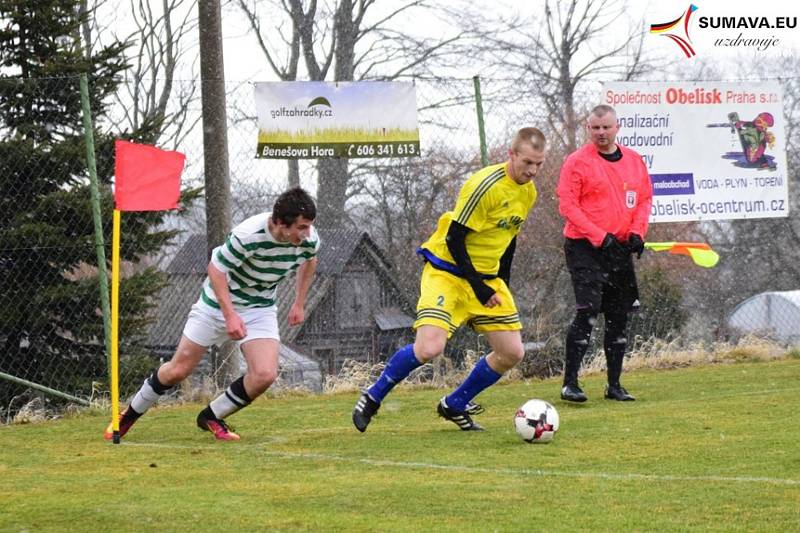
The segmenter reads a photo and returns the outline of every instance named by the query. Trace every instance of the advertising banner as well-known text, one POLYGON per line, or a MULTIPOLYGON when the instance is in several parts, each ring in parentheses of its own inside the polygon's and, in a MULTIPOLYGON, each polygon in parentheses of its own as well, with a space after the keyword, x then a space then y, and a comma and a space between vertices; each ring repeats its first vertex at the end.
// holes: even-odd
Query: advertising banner
POLYGON ((788 196, 784 125, 781 86, 775 82, 619 82, 604 84, 602 102, 615 108, 620 126, 616 141, 639 152, 654 183, 651 222, 666 222, 784 217, 788 215, 788 196))
POLYGON ((334 157, 364 158, 420 156, 420 151, 415 88, 413 84, 397 82, 270 82, 254 84, 259 131, 256 158, 299 159, 334 157))

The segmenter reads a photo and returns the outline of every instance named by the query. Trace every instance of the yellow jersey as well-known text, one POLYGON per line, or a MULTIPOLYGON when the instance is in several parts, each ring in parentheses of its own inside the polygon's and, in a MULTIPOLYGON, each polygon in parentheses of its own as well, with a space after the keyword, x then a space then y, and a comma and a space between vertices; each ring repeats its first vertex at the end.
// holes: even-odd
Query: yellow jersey
POLYGON ((470 229, 466 238, 466 249, 476 271, 482 274, 494 275, 498 273, 500 259, 511 241, 519 232, 537 198, 537 190, 532 182, 519 185, 508 175, 508 162, 486 167, 473 174, 462 186, 454 209, 443 214, 439 219, 436 230, 421 247, 443 261, 453 264, 455 263, 449 251, 445 240, 450 224, 454 220, 470 229))

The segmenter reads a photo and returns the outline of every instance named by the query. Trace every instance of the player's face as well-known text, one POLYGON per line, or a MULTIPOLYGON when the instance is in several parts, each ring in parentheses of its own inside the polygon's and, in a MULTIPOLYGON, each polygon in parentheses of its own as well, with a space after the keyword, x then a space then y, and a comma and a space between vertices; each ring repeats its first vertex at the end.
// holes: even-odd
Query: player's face
POLYGON ((529 182, 536 176, 544 161, 545 157, 544 151, 536 149, 528 143, 522 143, 517 150, 513 149, 509 151, 509 155, 510 163, 509 168, 512 178, 516 183, 521 184, 529 182))
POLYGON ((592 113, 589 118, 587 125, 587 130, 591 141, 600 152, 605 153, 613 153, 616 149, 615 139, 619 128, 616 115, 608 111, 604 116, 599 117, 592 113))
POLYGON ((282 242, 289 242, 295 245, 299 245, 309 236, 313 221, 306 219, 301 215, 295 220, 293 224, 287 226, 282 221, 278 221, 277 226, 278 240, 282 242))

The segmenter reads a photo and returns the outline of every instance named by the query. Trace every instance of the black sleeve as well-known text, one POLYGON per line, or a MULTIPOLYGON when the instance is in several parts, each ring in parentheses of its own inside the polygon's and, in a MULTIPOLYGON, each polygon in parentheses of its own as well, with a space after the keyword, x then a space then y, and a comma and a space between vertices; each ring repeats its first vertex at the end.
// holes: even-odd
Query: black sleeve
POLYGON ((510 287, 510 282, 511 266, 516 246, 516 235, 509 244, 500 260, 500 264, 498 276, 505 281, 506 285, 510 287))
POLYGON ((484 304, 489 300, 495 291, 485 284, 480 276, 474 268, 467 252, 465 240, 467 234, 470 230, 465 226, 451 220, 446 239, 447 246, 456 264, 463 275, 470 285, 479 301, 484 304))

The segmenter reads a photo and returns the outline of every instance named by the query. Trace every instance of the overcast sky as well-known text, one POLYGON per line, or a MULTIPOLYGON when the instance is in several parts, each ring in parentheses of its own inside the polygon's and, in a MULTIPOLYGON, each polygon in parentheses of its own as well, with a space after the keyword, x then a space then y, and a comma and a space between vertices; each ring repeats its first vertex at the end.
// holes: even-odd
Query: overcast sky
MULTIPOLYGON (((697 54, 694 59, 686 59, 675 43, 663 35, 647 34, 644 41, 645 53, 686 61, 687 68, 694 61, 708 60, 726 62, 729 67, 736 62, 748 62, 758 58, 800 53, 800 27, 789 29, 705 29, 699 27, 700 17, 768 17, 771 23, 777 16, 800 22, 800 3, 769 0, 697 0, 694 4, 699 8, 693 13, 689 30, 689 39, 697 54), (719 38, 736 38, 740 32, 744 38, 755 38, 765 40, 777 39, 777 42, 756 53, 753 46, 714 46, 719 38)), ((225 74, 228 81, 278 81, 268 67, 245 18, 232 2, 223 2, 223 27, 225 74)), ((648 30, 650 25, 672 21, 685 13, 691 2, 685 1, 628 0, 624 13, 608 22, 606 31, 609 41, 622 38, 635 31, 648 30)), ((536 30, 535 17, 543 12, 544 0, 494 0, 492 14, 522 22, 531 21, 530 31, 536 30)), ((111 26, 124 36, 126 27, 134 28, 129 20, 130 0, 108 0, 101 8, 97 16, 103 26, 111 26)), ((453 29, 441 21, 421 19, 418 16, 402 24, 402 29, 424 37, 436 38, 453 29)), ((263 27, 271 28, 284 17, 281 13, 270 13, 263 5, 260 9, 263 27)), ((393 0, 382 0, 371 8, 370 13, 374 15, 381 9, 390 10, 399 3, 393 0)), ((459 9, 466 5, 477 6, 474 2, 467 4, 460 0, 437 0, 435 4, 459 9)), ((199 54, 196 45, 196 35, 191 35, 194 44, 186 59, 196 59, 199 54)), ((463 66, 463 77, 470 77, 478 72, 478 67, 463 66)), ((159 2, 154 2, 151 8, 157 11, 159 2)), ((676 67, 679 77, 681 63, 676 67)), ((197 76, 186 73, 183 77, 197 76)))

